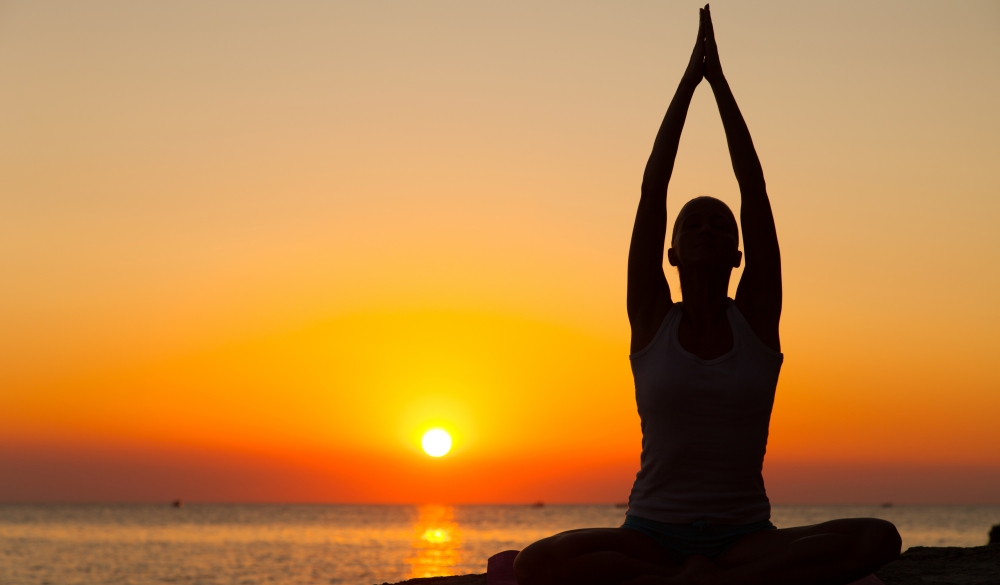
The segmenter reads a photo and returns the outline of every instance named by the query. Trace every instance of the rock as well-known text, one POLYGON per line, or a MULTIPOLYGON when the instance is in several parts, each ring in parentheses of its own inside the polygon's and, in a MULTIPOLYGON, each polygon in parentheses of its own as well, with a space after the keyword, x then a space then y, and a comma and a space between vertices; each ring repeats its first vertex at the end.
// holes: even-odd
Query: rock
POLYGON ((1000 545, 995 544, 979 547, 912 547, 902 554, 900 558, 877 571, 876 575, 887 585, 1000 585, 1000 545))
MULTIPOLYGON (((875 573, 887 585, 1000 585, 1000 543, 986 546, 966 548, 956 547, 912 547, 902 554, 900 558, 875 573)), ((486 573, 447 577, 438 577, 408 580, 397 585, 486 585, 486 573)))
MULTIPOLYGON (((480 574, 470 574, 457 576, 445 577, 416 578, 401 582, 397 585, 486 585, 486 573, 480 574)), ((387 582, 381 585, 389 585, 387 582)))

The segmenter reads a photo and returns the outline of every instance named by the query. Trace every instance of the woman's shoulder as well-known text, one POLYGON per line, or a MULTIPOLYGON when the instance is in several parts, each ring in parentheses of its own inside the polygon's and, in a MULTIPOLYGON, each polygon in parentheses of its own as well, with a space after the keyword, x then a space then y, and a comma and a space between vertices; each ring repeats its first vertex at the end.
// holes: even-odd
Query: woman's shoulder
POLYGON ((761 337, 734 300, 730 298, 728 310, 733 317, 733 322, 741 337, 745 338, 754 345, 762 349, 767 353, 781 358, 784 355, 779 350, 771 347, 762 340, 761 337))
POLYGON ((650 340, 640 349, 630 354, 629 359, 634 361, 648 354, 653 348, 667 339, 666 331, 670 328, 671 322, 675 320, 682 310, 682 302, 673 302, 665 311, 655 332, 650 340))

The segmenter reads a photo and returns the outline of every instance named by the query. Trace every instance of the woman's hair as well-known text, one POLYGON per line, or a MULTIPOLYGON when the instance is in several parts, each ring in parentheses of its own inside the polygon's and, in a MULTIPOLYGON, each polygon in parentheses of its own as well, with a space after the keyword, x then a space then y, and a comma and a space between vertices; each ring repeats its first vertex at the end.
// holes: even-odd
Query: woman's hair
POLYGON ((733 229, 739 238, 739 228, 735 216, 732 211, 726 203, 714 197, 708 196, 700 196, 692 199, 684 204, 678 214, 673 227, 671 238, 671 247, 676 238, 678 230, 686 213, 691 206, 697 203, 716 203, 724 209, 726 214, 731 220, 733 229))

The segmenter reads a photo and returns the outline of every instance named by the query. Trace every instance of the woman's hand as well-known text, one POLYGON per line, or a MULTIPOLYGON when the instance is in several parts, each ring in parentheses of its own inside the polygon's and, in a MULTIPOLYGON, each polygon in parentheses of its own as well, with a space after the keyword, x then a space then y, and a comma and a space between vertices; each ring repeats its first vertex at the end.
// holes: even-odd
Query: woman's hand
POLYGON ((682 78, 682 83, 697 86, 704 76, 704 71, 706 52, 706 46, 705 42, 706 30, 706 9, 700 9, 700 20, 697 40, 687 67, 682 78))
POLYGON ((707 3, 705 7, 702 11, 702 21, 704 29, 705 46, 704 51, 705 56, 704 61, 704 77, 710 84, 714 84, 725 79, 722 69, 714 33, 714 29, 711 18, 710 8, 707 3))

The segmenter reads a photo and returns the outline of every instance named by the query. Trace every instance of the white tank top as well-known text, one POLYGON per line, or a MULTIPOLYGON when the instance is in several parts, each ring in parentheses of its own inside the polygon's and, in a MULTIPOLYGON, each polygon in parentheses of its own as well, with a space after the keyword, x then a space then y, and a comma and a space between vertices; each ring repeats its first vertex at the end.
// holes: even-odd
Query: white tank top
POLYGON ((665 523, 691 523, 697 521, 728 525, 745 524, 770 519, 770 508, 761 473, 767 442, 769 421, 783 355, 762 344, 730 298, 726 313, 733 330, 733 347, 727 354, 711 360, 702 359, 683 349, 677 339, 682 313, 681 303, 673 304, 650 345, 630 357, 642 430, 641 466, 631 491, 628 514, 665 523))

